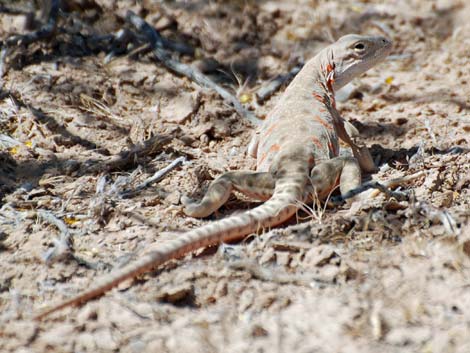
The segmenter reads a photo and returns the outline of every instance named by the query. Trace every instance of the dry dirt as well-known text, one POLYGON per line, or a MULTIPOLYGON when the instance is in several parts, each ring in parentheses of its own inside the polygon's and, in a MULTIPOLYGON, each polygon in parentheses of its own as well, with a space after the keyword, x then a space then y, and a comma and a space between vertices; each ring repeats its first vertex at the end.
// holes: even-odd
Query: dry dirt
MULTIPOLYGON (((75 0, 59 19, 59 27, 68 29, 47 40, 12 49, 7 55, 0 99, 0 352, 397 352, 470 352, 470 30, 468 1, 397 0, 385 5, 378 1, 153 1, 75 0), (395 42, 391 58, 356 81, 338 108, 359 130, 381 170, 370 177, 381 181, 422 171, 426 175, 401 188, 411 192, 411 200, 399 202, 381 195, 350 205, 304 213, 288 224, 237 243, 210 249, 171 262, 79 307, 63 310, 40 323, 30 320, 33 314, 85 288, 113 269, 137 258, 151 244, 177 237, 178 233, 257 204, 235 195, 219 213, 204 221, 183 216, 180 196, 201 196, 211 179, 224 171, 251 168, 255 162, 244 153, 254 127, 239 116, 215 94, 165 69, 151 54, 135 47, 106 63, 106 53, 91 46, 91 35, 112 33, 123 27, 125 10, 132 9, 159 30, 163 37, 195 49, 193 54, 174 54, 177 59, 203 69, 211 78, 230 90, 261 118, 278 99, 279 93, 264 103, 255 103, 254 94, 278 74, 286 73, 300 61, 308 59, 331 40, 347 33, 385 34, 395 42), (183 155, 188 162, 170 172, 160 181, 128 198, 118 196, 122 190, 132 188, 183 155), (117 165, 111 162, 120 154, 150 140, 154 144, 142 154, 133 155, 117 165), (63 221, 69 233, 73 251, 67 251, 66 237, 47 215, 63 221)), ((3 40, 13 33, 25 33, 25 15, 0 14, 0 35, 3 40)), ((25 8, 29 2, 5 2, 25 8)))

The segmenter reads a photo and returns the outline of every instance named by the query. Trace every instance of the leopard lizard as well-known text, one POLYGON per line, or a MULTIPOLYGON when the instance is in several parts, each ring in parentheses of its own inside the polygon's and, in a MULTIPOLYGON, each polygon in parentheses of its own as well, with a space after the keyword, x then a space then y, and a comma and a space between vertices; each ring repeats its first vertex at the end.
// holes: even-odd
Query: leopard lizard
POLYGON ((212 222, 184 233, 144 255, 134 262, 109 274, 77 295, 37 314, 34 319, 39 319, 66 307, 79 304, 101 295, 125 280, 133 278, 158 266, 201 248, 240 239, 261 229, 279 225, 293 216, 303 203, 313 194, 323 200, 338 184, 342 195, 361 184, 361 169, 372 169, 370 155, 351 141, 348 124, 341 118, 335 107, 334 92, 381 61, 390 53, 392 42, 382 36, 365 36, 349 34, 322 50, 314 57, 308 61, 287 88, 254 137, 248 151, 257 157, 257 171, 234 171, 225 173, 213 181, 200 202, 195 202, 187 198, 182 198, 185 214, 195 217, 207 217, 227 201, 232 190, 236 190, 249 196, 266 202, 253 209, 212 222), (355 157, 338 156, 339 148, 339 138, 345 141, 352 147, 355 157))

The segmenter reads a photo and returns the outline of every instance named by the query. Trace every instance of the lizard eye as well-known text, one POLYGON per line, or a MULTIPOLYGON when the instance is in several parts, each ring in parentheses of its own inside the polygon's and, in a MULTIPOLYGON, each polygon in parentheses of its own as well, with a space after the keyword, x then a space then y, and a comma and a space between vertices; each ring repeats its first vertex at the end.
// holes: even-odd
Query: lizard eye
POLYGON ((365 45, 362 43, 358 43, 354 46, 354 50, 356 51, 360 51, 359 52, 364 50, 365 49, 365 45))

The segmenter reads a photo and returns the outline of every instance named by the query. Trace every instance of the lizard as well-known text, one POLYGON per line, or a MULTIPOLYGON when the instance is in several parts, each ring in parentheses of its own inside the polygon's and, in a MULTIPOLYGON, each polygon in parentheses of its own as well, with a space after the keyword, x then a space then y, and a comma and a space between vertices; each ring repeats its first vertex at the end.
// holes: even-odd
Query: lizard
POLYGON ((179 258, 198 249, 223 243, 239 240, 252 233, 281 224, 293 216, 301 206, 312 194, 323 200, 338 184, 342 195, 361 185, 361 166, 371 169, 367 153, 362 153, 349 136, 344 121, 335 108, 334 92, 384 59, 391 52, 392 42, 385 37, 348 34, 329 45, 308 61, 288 86, 263 123, 251 144, 250 151, 258 157, 256 171, 231 171, 221 175, 211 183, 201 201, 197 202, 186 197, 182 198, 185 214, 194 217, 207 217, 221 207, 228 199, 233 189, 265 202, 255 208, 211 222, 200 227, 187 231, 144 255, 139 259, 109 274, 81 293, 41 312, 34 317, 38 320, 65 307, 79 304, 102 295, 125 280, 133 278, 173 259, 179 258), (339 137, 351 145, 355 156, 339 156, 339 137))

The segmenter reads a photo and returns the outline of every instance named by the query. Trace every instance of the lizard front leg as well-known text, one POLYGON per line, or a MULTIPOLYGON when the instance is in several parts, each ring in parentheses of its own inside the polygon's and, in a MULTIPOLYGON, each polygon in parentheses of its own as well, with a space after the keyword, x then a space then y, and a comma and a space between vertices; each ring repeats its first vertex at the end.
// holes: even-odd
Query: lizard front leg
POLYGON ((264 201, 270 198, 274 191, 275 182, 271 174, 266 172, 238 171, 228 172, 220 176, 211 183, 206 193, 200 202, 196 202, 184 196, 181 200, 185 207, 184 211, 187 215, 198 218, 207 217, 221 207, 228 199, 232 190, 238 191, 252 198, 264 201))
POLYGON ((359 134, 358 130, 349 122, 343 119, 334 108, 332 112, 335 118, 334 121, 336 130, 339 138, 350 146, 354 155, 362 169, 363 170, 368 173, 376 172, 377 169, 367 146, 363 145, 359 145, 354 141, 356 136, 360 135, 359 134))

